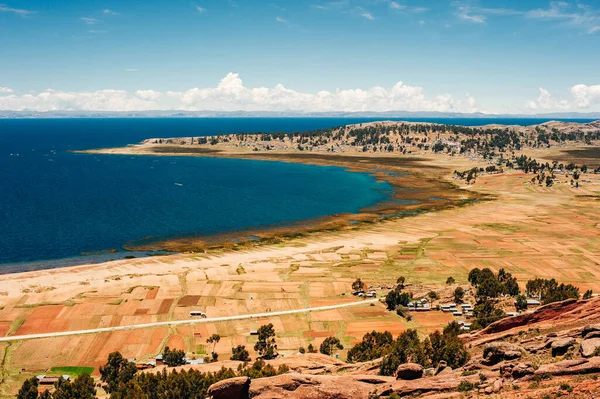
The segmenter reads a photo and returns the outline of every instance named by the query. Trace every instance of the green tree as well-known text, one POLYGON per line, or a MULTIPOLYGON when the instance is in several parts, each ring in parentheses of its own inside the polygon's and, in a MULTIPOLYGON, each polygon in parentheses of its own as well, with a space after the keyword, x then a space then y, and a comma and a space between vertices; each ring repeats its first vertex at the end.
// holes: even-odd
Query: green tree
POLYGON ((366 285, 364 284, 360 278, 358 278, 352 283, 352 287, 353 291, 362 291, 364 290, 366 285))
POLYGON ((17 399, 37 399, 38 395, 38 381, 34 376, 32 378, 25 380, 22 385, 17 395, 17 399))
POLYGON ((230 359, 230 360, 234 360, 239 361, 248 362, 251 360, 249 354, 244 345, 239 345, 237 346, 232 348, 232 355, 230 359))
POLYGON ((348 351, 348 362, 354 363, 355 362, 365 362, 379 358, 388 353, 389 353, 390 349, 394 342, 392 334, 388 331, 382 333, 373 331, 364 335, 361 342, 357 344, 348 351))
POLYGON ((94 381, 89 374, 81 374, 72 381, 65 381, 61 377, 56 385, 56 389, 52 395, 52 399, 96 399, 96 393, 94 381))
POLYGON ((515 307, 517 311, 522 311, 527 310, 528 306, 527 299, 525 296, 526 295, 519 295, 516 299, 515 303, 515 307))
POLYGON ((128 382, 133 378, 137 371, 137 369, 134 363, 127 360, 118 352, 114 352, 109 354, 106 365, 100 367, 101 380, 106 384, 106 391, 110 393, 116 390, 116 389, 120 383, 126 384, 128 382))
POLYGON ((462 303, 465 295, 465 291, 460 287, 457 287, 454 292, 453 297, 454 295, 454 301, 457 303, 462 303))
POLYGON ((472 329, 483 328, 487 327, 488 325, 507 316, 502 309, 496 307, 495 302, 491 299, 487 297, 481 297, 476 304, 474 308, 473 313, 475 320, 472 325, 472 329))
POLYGON ((593 293, 591 289, 588 290, 587 289, 583 295, 583 298, 584 300, 591 299, 593 295, 593 293))
POLYGON ((449 276, 446 281, 446 285, 451 285, 455 284, 455 279, 451 276, 449 276))
POLYGON ((275 337, 275 332, 272 324, 270 323, 267 325, 262 325, 258 330, 258 341, 254 346, 254 350, 258 353, 260 357, 268 360, 277 357, 277 347, 275 337))
POLYGON ((342 350, 343 346, 340 341, 337 337, 327 337, 322 343, 320 346, 320 352, 326 355, 330 356, 334 354, 336 350, 342 350))
POLYGON ((399 277, 398 277, 397 281, 397 285, 401 287, 402 288, 404 288, 405 282, 406 281, 405 277, 401 276, 399 277))
POLYGON ((440 299, 439 295, 434 291, 430 291, 427 295, 430 300, 432 306, 435 301, 440 299))
POLYGON ((212 349, 211 353, 215 353, 215 347, 218 342, 220 342, 221 337, 220 335, 215 333, 216 334, 212 334, 211 337, 208 338, 206 342, 210 344, 212 344, 212 349))
POLYGON ((163 361, 167 366, 172 367, 180 366, 186 364, 185 352, 182 350, 176 350, 178 349, 171 350, 168 346, 164 348, 163 357, 163 361))

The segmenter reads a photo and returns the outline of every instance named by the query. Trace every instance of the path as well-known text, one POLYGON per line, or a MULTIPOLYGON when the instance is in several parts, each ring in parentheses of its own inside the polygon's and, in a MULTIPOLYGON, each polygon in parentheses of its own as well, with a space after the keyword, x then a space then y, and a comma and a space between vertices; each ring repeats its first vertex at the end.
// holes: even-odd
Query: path
POLYGON ((380 301, 377 299, 370 299, 357 302, 346 303, 335 305, 271 312, 221 317, 201 319, 192 319, 167 321, 129 325, 80 330, 25 335, 0 337, 0 342, 6 342, 35 339, 61 337, 68 336, 90 334, 119 331, 168 326, 205 323, 213 323, 217 322, 239 320, 287 315, 301 313, 330 310, 374 303, 380 301))

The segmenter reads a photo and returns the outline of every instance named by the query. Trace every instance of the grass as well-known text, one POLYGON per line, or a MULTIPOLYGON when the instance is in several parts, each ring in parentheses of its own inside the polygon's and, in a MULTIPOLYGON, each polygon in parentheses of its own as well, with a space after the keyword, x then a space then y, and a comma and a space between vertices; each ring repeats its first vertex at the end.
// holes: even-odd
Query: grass
POLYGON ((84 374, 92 374, 95 369, 94 367, 76 366, 63 366, 59 367, 52 367, 51 370, 52 373, 61 374, 75 375, 76 376, 84 374))
POLYGON ((9 330, 6 335, 8 336, 12 335, 18 331, 18 330, 22 325, 25 321, 25 318, 18 318, 14 320, 9 329, 9 330))

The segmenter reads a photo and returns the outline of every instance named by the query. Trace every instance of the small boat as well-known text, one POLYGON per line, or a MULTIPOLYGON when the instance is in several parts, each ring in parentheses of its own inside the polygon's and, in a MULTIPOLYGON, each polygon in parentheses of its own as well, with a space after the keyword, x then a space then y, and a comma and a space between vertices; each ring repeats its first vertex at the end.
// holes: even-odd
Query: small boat
POLYGON ((183 186, 183 184, 179 183, 173 183, 177 186, 183 186))

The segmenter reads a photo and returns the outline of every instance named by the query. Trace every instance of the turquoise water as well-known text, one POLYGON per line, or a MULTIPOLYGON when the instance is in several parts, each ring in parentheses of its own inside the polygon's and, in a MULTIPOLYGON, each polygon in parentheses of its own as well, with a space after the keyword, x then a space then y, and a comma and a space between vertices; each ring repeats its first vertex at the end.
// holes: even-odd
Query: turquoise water
MULTIPOLYGON (((83 253, 117 249, 128 242, 141 239, 226 233, 345 212, 353 212, 388 198, 390 187, 366 174, 350 173, 339 168, 256 161, 212 158, 93 155, 72 153, 68 150, 121 146, 139 142, 145 138, 210 135, 218 133, 295 131, 336 126, 373 120, 366 118, 206 118, 202 119, 38 119, 0 120, 0 273, 36 268, 43 268, 123 257, 126 253, 75 258, 83 253)), ((470 125, 491 123, 534 124, 544 120, 433 119, 432 122, 470 125)))

